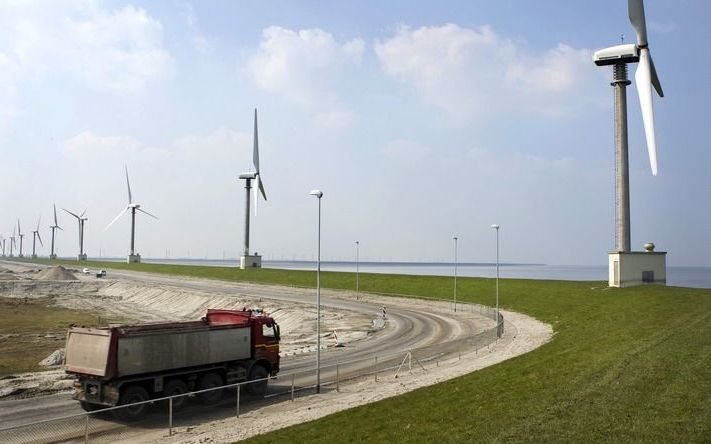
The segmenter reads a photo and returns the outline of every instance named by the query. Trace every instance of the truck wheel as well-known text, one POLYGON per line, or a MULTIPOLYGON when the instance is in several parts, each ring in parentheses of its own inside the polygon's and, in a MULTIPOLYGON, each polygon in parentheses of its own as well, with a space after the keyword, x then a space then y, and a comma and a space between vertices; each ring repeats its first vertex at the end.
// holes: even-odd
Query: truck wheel
POLYGON ((260 380, 260 381, 251 383, 246 386, 247 393, 254 396, 262 397, 266 394, 268 379, 262 379, 267 377, 267 370, 261 365, 254 365, 250 371, 249 380, 260 380))
POLYGON ((91 412, 104 408, 104 406, 87 402, 88 401, 79 401, 80 406, 84 411, 91 412))
MULTIPOLYGON (((197 389, 200 390, 210 389, 224 385, 224 381, 220 375, 216 373, 207 373, 199 378, 197 384, 197 389)), ((212 390, 207 392, 199 394, 198 397, 199 401, 204 404, 214 404, 220 401, 223 396, 223 390, 212 390)))
POLYGON ((145 388, 138 385, 131 385, 122 389, 119 401, 119 405, 125 405, 125 407, 113 410, 116 417, 122 420, 131 421, 140 419, 148 409, 148 404, 144 403, 136 405, 131 405, 133 404, 149 400, 149 395, 145 388))
POLYGON ((183 408, 187 404, 188 398, 187 396, 178 396, 183 395, 188 392, 188 388, 186 383, 180 379, 172 379, 165 383, 163 392, 163 396, 167 397, 170 396, 177 396, 173 398, 172 405, 173 411, 177 411, 183 408))

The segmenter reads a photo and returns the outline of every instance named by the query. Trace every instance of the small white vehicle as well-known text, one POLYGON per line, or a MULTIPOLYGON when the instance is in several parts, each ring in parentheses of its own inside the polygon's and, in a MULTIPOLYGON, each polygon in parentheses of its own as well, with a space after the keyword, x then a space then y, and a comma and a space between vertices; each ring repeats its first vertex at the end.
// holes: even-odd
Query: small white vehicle
POLYGON ((90 274, 90 270, 87 268, 83 268, 82 272, 85 274, 90 274))

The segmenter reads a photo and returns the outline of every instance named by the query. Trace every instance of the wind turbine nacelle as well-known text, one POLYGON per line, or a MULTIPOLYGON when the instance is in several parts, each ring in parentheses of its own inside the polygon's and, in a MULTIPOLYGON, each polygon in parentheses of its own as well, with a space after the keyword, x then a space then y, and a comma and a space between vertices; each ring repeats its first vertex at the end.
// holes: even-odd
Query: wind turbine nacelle
POLYGON ((639 60, 639 50, 635 44, 623 44, 601 49, 594 53, 593 58, 594 63, 599 66, 612 65, 620 63, 637 63, 639 60))
POLYGON ((129 208, 133 208, 137 209, 140 208, 140 204, 132 204, 128 205, 129 208))
POLYGON ((255 179, 256 177, 256 173, 244 173, 239 175, 239 179, 255 179))

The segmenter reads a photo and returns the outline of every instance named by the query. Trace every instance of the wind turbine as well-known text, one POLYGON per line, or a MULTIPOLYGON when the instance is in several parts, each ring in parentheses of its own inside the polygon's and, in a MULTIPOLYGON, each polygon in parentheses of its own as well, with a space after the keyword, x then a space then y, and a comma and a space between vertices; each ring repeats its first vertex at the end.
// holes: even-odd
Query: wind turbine
POLYGON ((130 209, 131 211, 131 229, 130 252, 127 258, 127 263, 140 263, 141 259, 140 254, 135 253, 134 243, 135 239, 135 219, 136 211, 142 212, 155 219, 159 219, 157 217, 140 208, 140 204, 133 202, 132 197, 127 169, 127 165, 125 167, 126 178, 128 194, 128 204, 105 229, 106 230, 130 209))
POLYGON ((83 261, 87 260, 87 256, 84 252, 84 230, 85 222, 89 219, 84 216, 86 212, 86 208, 80 215, 78 215, 72 212, 63 208, 64 211, 73 216, 77 219, 78 223, 79 233, 79 249, 78 260, 83 261))
POLYGON ((240 268, 244 269, 248 267, 261 267, 261 255, 249 255, 250 218, 250 190, 252 187, 251 181, 256 179, 255 196, 255 214, 258 198, 258 190, 261 194, 265 201, 267 200, 260 172, 259 163, 258 132, 257 111, 255 107, 254 114, 254 131, 253 154, 253 163, 255 168, 255 172, 250 172, 239 175, 239 179, 245 180, 246 199, 245 204, 245 214, 244 249, 240 261, 240 268))
POLYGON ((31 258, 35 258, 37 257, 36 250, 36 240, 39 239, 40 245, 43 246, 43 245, 40 234, 39 233, 39 228, 41 220, 41 215, 38 220, 38 223, 36 228, 37 229, 32 231, 33 237, 32 254, 31 258))
POLYGON ((14 257, 14 253, 15 237, 15 228, 13 225, 13 230, 12 235, 10 238, 10 252, 9 257, 14 257))
POLYGON ((622 44, 596 51, 593 57, 594 63, 599 66, 613 65, 613 83, 615 102, 615 195, 616 199, 615 212, 616 227, 615 236, 615 250, 609 254, 609 280, 611 286, 624 286, 649 282, 666 283, 665 252, 653 253, 654 243, 645 244, 646 252, 653 254, 643 256, 631 251, 630 206, 627 117, 626 88, 630 83, 627 76, 627 64, 632 63, 639 63, 635 75, 635 81, 640 103, 651 170, 655 177, 658 171, 652 96, 652 86, 660 97, 664 96, 660 82, 649 51, 643 0, 628 0, 628 16, 637 36, 637 44, 622 44))
POLYGON ((5 250, 6 242, 6 238, 5 238, 2 236, 0 236, 0 244, 2 248, 2 257, 6 257, 5 250))
POLYGON ((25 235, 21 233, 20 221, 18 218, 18 227, 19 247, 19 253, 18 257, 22 258, 23 257, 23 239, 25 235))
POLYGON ((54 225, 50 226, 52 236, 51 241, 51 246, 50 259, 56 259, 57 255, 56 256, 54 248, 55 244, 55 233, 56 229, 63 230, 60 226, 58 226, 57 218, 56 205, 53 205, 54 213, 54 225))

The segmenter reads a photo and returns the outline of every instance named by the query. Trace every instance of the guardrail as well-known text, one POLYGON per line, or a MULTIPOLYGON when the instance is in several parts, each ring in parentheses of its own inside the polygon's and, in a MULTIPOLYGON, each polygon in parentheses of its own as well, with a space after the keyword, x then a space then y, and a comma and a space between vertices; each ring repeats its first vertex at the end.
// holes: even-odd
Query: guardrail
MULTIPOLYGON (((311 393, 315 387, 314 368, 251 381, 238 383, 172 396, 71 415, 0 429, 0 442, 10 444, 69 442, 74 443, 113 443, 120 439, 140 440, 143 434, 162 429, 164 436, 172 436, 176 427, 189 427, 228 417, 239 417, 244 409, 257 408, 276 399, 286 399, 292 402, 304 392, 311 393), (246 394, 245 386, 262 381, 271 381, 269 392, 264 400, 246 394), (149 407, 147 414, 137 421, 118 420, 122 409, 134 409, 142 405, 149 407), (181 402, 185 400, 199 400, 201 396, 212 392, 219 394, 220 402, 207 409, 198 402, 181 402)), ((398 379, 404 370, 428 372, 428 368, 455 363, 463 358, 489 351, 491 347, 504 333, 504 318, 500 313, 495 326, 471 336, 424 347, 371 356, 363 359, 343 360, 331 365, 321 365, 321 387, 339 391, 341 383, 362 378, 373 378, 373 382, 390 375, 398 379)), ((496 320, 496 309, 477 304, 460 304, 467 306, 471 311, 496 320)))

